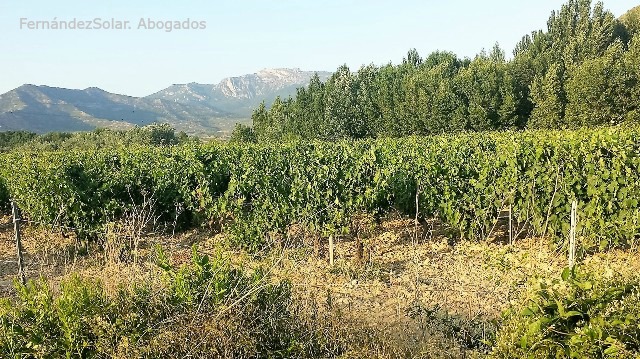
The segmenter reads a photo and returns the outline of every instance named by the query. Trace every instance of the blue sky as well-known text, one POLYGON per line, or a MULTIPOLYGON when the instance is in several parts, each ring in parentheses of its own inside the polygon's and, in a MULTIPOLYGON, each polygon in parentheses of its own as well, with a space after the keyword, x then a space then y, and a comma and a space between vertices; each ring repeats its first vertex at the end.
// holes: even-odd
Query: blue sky
MULTIPOLYGON (((479 1, 443 0, 398 0, 390 1, 368 0, 310 0, 164 1, 109 0, 105 1, 70 0, 44 1, 24 0, 20 1, 0 0, 0 32, 3 40, 0 44, 0 94, 26 83, 72 88, 99 87, 112 92, 137 96, 147 95, 175 83, 216 83, 224 77, 252 73, 264 68, 281 67, 297 67, 307 70, 333 70, 345 63, 355 70, 364 64, 398 63, 410 48, 416 48, 423 56, 435 50, 450 50, 462 57, 472 57, 483 48, 489 49, 497 42, 510 54, 514 46, 525 33, 544 28, 551 10, 560 8, 564 1, 544 0, 535 1, 491 0, 479 1), (130 22, 131 30, 36 30, 20 29, 20 18, 32 21, 113 19, 130 22), (137 29, 141 18, 157 21, 206 21, 206 29, 171 31, 137 29)), ((617 16, 636 5, 638 0, 604 1, 605 6, 617 16)))

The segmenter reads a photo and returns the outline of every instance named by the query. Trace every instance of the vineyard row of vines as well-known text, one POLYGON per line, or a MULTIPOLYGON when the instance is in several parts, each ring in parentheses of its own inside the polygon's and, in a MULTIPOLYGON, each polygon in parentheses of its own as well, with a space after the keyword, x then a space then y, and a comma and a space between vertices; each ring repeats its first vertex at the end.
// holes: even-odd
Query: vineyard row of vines
POLYGON ((395 210, 414 216, 417 192, 420 218, 437 218, 463 238, 482 238, 488 235, 503 207, 511 205, 515 223, 528 228, 534 235, 548 235, 563 241, 568 232, 571 201, 577 200, 580 219, 578 233, 582 244, 600 248, 629 244, 640 232, 640 127, 617 127, 568 131, 536 131, 466 134, 328 143, 312 142, 266 145, 193 144, 160 148, 149 147, 36 153, 14 152, 0 156, 0 208, 13 198, 29 220, 75 228, 79 234, 89 236, 122 217, 127 211, 153 196, 154 211, 160 220, 183 228, 206 224, 215 225, 228 232, 236 243, 251 249, 257 249, 267 244, 270 233, 285 233, 292 224, 300 225, 318 234, 326 236, 348 232, 351 218, 360 213, 379 215, 395 210))

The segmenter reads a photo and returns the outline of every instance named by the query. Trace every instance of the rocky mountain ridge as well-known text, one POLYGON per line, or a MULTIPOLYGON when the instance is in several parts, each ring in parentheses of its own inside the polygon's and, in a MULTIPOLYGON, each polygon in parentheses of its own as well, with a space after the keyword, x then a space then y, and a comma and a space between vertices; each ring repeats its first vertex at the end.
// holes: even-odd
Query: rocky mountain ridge
MULTIPOLYGON (((216 84, 204 84, 194 83, 173 85, 146 97, 135 97, 111 93, 95 87, 83 89, 69 89, 27 84, 0 95, 0 131, 24 130, 42 133, 53 131, 84 131, 102 127, 117 129, 125 129, 157 122, 169 123, 179 131, 202 135, 221 135, 228 132, 238 122, 248 123, 253 108, 263 101, 270 103, 278 96, 286 97, 295 94, 295 88, 309 84, 309 80, 316 72, 293 69, 265 69, 252 74, 226 78, 216 84)), ((323 81, 331 75, 327 72, 317 72, 323 81)))

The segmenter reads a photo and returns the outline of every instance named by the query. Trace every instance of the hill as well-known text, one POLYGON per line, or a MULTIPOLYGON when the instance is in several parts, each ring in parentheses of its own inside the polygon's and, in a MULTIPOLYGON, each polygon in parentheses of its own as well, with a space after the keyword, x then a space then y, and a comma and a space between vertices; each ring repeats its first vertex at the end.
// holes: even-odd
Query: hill
MULTIPOLYGON (((310 79, 316 72, 312 71, 303 71, 299 69, 292 69, 281 68, 277 69, 265 69, 253 74, 225 78, 217 84, 204 84, 194 83, 173 85, 147 97, 149 99, 156 99, 167 100, 186 105, 201 105, 214 107, 235 115, 240 118, 249 118, 253 109, 263 101, 270 104, 277 96, 286 97, 296 94, 296 88, 307 85, 310 79)), ((317 72, 320 79, 325 80, 330 76, 330 72, 317 72)))
MULTIPOLYGON (((146 97, 135 97, 111 93, 98 88, 92 87, 81 90, 26 84, 4 94, 0 95, 0 131, 25 130, 40 133, 55 131, 84 131, 100 128, 125 129, 157 122, 169 123, 179 131, 184 131, 190 134, 209 135, 222 135, 238 122, 248 122, 252 109, 264 100, 270 102, 278 96, 288 96, 295 93, 296 88, 307 84, 314 72, 295 69, 260 70, 258 73, 226 78, 217 84, 196 84, 174 85, 146 97)), ((329 73, 320 72, 321 78, 327 78, 329 73)))

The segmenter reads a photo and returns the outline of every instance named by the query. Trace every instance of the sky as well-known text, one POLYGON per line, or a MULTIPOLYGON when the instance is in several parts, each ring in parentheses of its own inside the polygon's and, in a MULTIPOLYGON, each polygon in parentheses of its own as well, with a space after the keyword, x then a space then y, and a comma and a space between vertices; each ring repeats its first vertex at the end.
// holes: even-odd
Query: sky
MULTIPOLYGON (((400 62, 409 49, 414 48, 423 56, 435 50, 452 51, 462 57, 472 57, 483 49, 491 49, 496 42, 509 54, 523 35, 545 27, 551 11, 559 9, 564 0, 517 1, 511 0, 392 0, 251 0, 219 1, 190 0, 176 1, 88 0, 0 1, 0 94, 26 83, 71 88, 99 87, 110 92, 144 97, 175 83, 216 83, 226 77, 252 73, 262 69, 283 67, 319 71, 332 71, 344 63, 354 70, 371 63, 378 65, 400 62), (30 29, 38 22, 73 21, 77 23, 89 21, 129 23, 124 30, 107 29, 74 30, 30 29), (178 21, 182 24, 189 19, 189 28, 169 31, 150 28, 149 20, 155 24, 178 21)), ((604 0, 604 6, 618 16, 638 4, 638 0, 604 0)))

